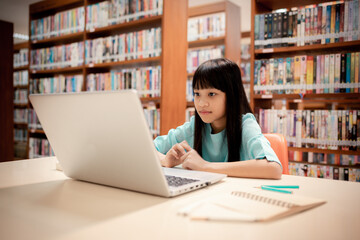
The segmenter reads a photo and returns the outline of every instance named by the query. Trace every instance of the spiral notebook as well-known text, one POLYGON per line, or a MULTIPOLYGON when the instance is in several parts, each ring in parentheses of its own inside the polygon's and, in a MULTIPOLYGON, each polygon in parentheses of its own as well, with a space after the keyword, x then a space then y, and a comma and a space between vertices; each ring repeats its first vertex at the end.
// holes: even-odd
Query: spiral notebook
POLYGON ((178 211, 179 215, 187 216, 195 220, 235 221, 248 221, 252 222, 261 221, 269 221, 291 215, 316 207, 325 203, 325 200, 302 196, 295 194, 286 194, 261 190, 253 188, 244 190, 234 191, 224 194, 220 196, 216 196, 194 203, 183 208, 178 211))

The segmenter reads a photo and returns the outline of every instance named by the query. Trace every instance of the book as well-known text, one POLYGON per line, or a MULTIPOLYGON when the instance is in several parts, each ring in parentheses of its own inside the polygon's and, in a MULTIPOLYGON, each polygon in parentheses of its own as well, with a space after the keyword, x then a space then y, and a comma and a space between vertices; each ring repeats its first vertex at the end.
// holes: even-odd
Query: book
POLYGON ((207 199, 199 201, 184 207, 178 210, 179 215, 187 216, 194 220, 205 220, 228 221, 239 221, 254 222, 271 221, 295 214, 324 204, 326 201, 321 199, 293 194, 287 194, 269 191, 265 191, 261 189, 253 188, 244 188, 237 191, 227 192, 217 196, 210 197, 207 199))

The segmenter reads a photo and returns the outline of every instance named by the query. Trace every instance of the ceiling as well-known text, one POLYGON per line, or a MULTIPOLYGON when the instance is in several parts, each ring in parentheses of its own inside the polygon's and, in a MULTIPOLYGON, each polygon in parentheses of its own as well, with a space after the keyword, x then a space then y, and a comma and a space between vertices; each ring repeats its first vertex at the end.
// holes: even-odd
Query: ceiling
MULTIPOLYGON (((14 32, 17 33, 28 35, 29 5, 36 2, 39 2, 39 0, 0 0, 0 20, 6 21, 14 23, 14 32)), ((251 8, 250 6, 251 0, 230 0, 241 7, 241 31, 250 31, 250 16, 251 8)), ((215 2, 224 1, 222 0, 189 0, 189 7, 193 6, 206 4, 215 2)), ((15 43, 25 41, 23 40, 13 39, 15 43)))

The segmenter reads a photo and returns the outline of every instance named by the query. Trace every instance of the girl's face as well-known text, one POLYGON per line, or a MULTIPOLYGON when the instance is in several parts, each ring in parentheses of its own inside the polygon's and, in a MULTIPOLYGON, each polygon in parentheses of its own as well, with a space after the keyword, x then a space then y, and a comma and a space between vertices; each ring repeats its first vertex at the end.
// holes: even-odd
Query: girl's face
POLYGON ((217 133, 222 131, 226 126, 226 94, 218 89, 213 88, 201 89, 194 90, 194 103, 196 110, 204 123, 210 123, 213 131, 212 133, 217 133))

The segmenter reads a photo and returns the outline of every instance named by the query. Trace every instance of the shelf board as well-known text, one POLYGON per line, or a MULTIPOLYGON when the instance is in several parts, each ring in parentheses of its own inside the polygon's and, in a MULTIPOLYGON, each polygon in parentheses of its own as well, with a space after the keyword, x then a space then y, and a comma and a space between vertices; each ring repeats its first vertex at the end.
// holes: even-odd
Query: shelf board
POLYGON ((353 41, 338 43, 321 44, 317 44, 305 46, 300 46, 284 47, 274 48, 256 49, 255 51, 255 55, 273 54, 280 53, 293 53, 305 51, 313 51, 330 50, 334 50, 339 51, 339 49, 346 48, 350 48, 355 46, 359 46, 360 48, 360 40, 356 40, 358 41, 353 41))
POLYGON ((353 165, 343 165, 335 164, 319 163, 313 163, 302 161, 297 161, 289 160, 289 163, 296 163, 309 165, 313 165, 328 166, 343 168, 351 168, 360 169, 360 165, 359 164, 353 165))
POLYGON ((187 101, 187 107, 195 107, 194 102, 191 102, 187 101))
POLYGON ((28 70, 29 65, 23 65, 25 66, 15 67, 13 69, 14 73, 16 71, 28 70))
POLYGON ((30 70, 30 74, 55 74, 60 73, 75 72, 79 72, 83 70, 83 66, 79 66, 75 67, 72 67, 60 68, 45 70, 30 70))
POLYGON ((64 1, 42 1, 34 3, 29 5, 29 11, 30 15, 33 15, 42 13, 57 10, 59 11, 59 9, 63 10, 63 8, 68 9, 79 7, 84 5, 84 1, 82 0, 68 0, 64 1))
POLYGON ((160 62, 161 60, 161 56, 157 57, 154 57, 138 59, 121 61, 115 62, 100 63, 94 64, 90 64, 86 65, 86 68, 89 69, 105 68, 109 68, 117 66, 126 66, 137 65, 142 63, 147 64, 150 62, 160 62))
POLYGON ((14 108, 26 108, 28 105, 28 103, 21 104, 15 103, 14 104, 14 108))
POLYGON ((19 52, 20 50, 21 49, 28 48, 28 41, 24 41, 26 42, 22 42, 20 43, 14 44, 13 48, 15 52, 19 52))
POLYGON ((18 85, 13 87, 15 88, 13 89, 27 89, 28 87, 28 85, 18 85))
POLYGON ((226 2, 218 2, 216 3, 210 4, 197 6, 189 8, 188 12, 188 16, 189 18, 203 15, 212 14, 220 12, 224 12, 226 9, 226 2))
POLYGON ((27 123, 18 123, 14 122, 14 126, 22 127, 26 127, 27 125, 27 123))
POLYGON ((59 44, 71 42, 82 41, 84 33, 82 32, 76 32, 78 33, 74 33, 58 36, 40 40, 35 40, 31 41, 31 44, 34 48, 34 46, 45 45, 52 45, 57 43, 59 44))
POLYGON ((32 133, 45 134, 44 130, 38 129, 28 129, 29 132, 32 133))
POLYGON ((269 13, 270 12, 273 10, 275 10, 283 8, 290 8, 303 6, 321 3, 328 2, 330 1, 326 0, 300 0, 302 1, 294 0, 281 1, 265 0, 256 0, 256 3, 257 5, 261 5, 263 9, 267 9, 269 13))
POLYGON ((327 149, 309 148, 304 148, 292 147, 288 147, 288 150, 291 151, 309 152, 318 153, 333 154, 350 155, 360 155, 360 151, 342 150, 333 150, 327 149))
POLYGON ((359 101, 360 97, 360 93, 330 93, 320 94, 313 93, 309 94, 256 94, 254 95, 254 99, 265 99, 263 100, 269 99, 267 100, 276 99, 292 99, 305 100, 309 100, 311 99, 313 101, 318 99, 319 100, 324 99, 328 101, 328 102, 332 100, 330 99, 335 99, 337 103, 338 102, 341 102, 343 98, 344 99, 352 99, 355 101, 359 101))
POLYGON ((142 103, 146 103, 151 102, 160 103, 161 99, 161 97, 141 97, 140 99, 142 103))
POLYGON ((110 34, 116 31, 119 31, 124 30, 130 28, 143 27, 144 25, 145 24, 150 26, 151 25, 160 24, 162 20, 162 15, 158 16, 154 16, 148 17, 133 21, 122 23, 112 25, 104 27, 96 28, 89 30, 86 31, 87 36, 91 37, 93 36, 110 34))
POLYGON ((205 39, 192 41, 188 42, 188 47, 191 48, 203 47, 213 45, 221 45, 225 44, 225 36, 220 36, 222 37, 213 37, 205 39))

